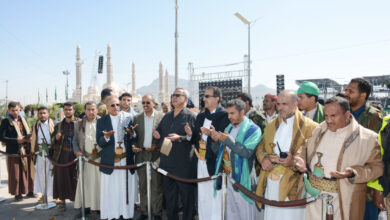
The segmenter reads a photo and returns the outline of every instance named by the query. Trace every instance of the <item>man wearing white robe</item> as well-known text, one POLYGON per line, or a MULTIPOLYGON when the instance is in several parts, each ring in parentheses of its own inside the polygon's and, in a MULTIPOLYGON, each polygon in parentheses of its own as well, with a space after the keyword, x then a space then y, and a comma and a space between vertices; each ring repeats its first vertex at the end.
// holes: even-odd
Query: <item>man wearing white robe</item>
MULTIPOLYGON (((301 199, 297 192, 297 187, 300 175, 297 171, 292 169, 293 161, 293 156, 297 155, 300 151, 301 147, 311 135, 313 130, 319 125, 306 117, 304 117, 297 107, 298 96, 292 91, 285 90, 278 95, 277 102, 277 106, 279 114, 277 118, 269 123, 266 128, 262 140, 259 145, 256 154, 257 158, 262 165, 256 193, 270 200, 283 201, 288 201, 301 199)), ((279 219, 286 220, 304 219, 305 213, 305 207, 277 207, 265 205, 264 219, 267 220, 279 219)))
MULTIPOLYGON (((53 121, 49 117, 49 113, 47 107, 43 106, 38 109, 38 117, 39 119, 33 127, 32 142, 31 140, 32 146, 32 152, 34 152, 41 149, 42 139, 46 142, 48 148, 50 148, 51 141, 50 136, 54 129, 54 125, 53 121)), ((44 161, 41 153, 37 155, 36 164, 34 184, 34 193, 41 193, 42 197, 38 201, 38 203, 43 203, 43 196, 45 192, 44 181, 44 172, 43 170, 45 161, 46 165, 46 188, 47 196, 53 196, 53 185, 52 166, 51 162, 47 159, 44 161)), ((46 157, 48 154, 46 152, 46 157)))
MULTIPOLYGON (((102 149, 101 158, 101 164, 113 166, 124 166, 134 164, 134 155, 131 149, 129 149, 131 138, 130 136, 135 136, 133 131, 134 127, 130 126, 133 122, 131 115, 120 110, 119 100, 115 97, 111 97, 108 101, 107 106, 109 114, 98 120, 97 127, 96 137, 98 144, 102 149), (121 146, 121 150, 116 149, 119 147, 118 142, 122 142, 121 146)), ((110 219, 114 218, 118 219, 121 215, 124 219, 133 218, 134 214, 134 206, 136 186, 135 183, 134 170, 110 169, 101 167, 101 190, 100 194, 101 206, 101 219, 110 219)))
MULTIPOLYGON (((100 152, 101 148, 97 146, 96 141, 96 126, 98 118, 101 118, 97 114, 97 108, 95 103, 91 102, 87 102, 84 106, 85 115, 82 120, 75 123, 74 136, 73 141, 74 151, 77 156, 84 156, 91 160, 100 163, 100 152)), ((89 214, 91 210, 95 211, 100 210, 100 174, 99 167, 86 162, 84 165, 84 201, 86 210, 85 214, 89 214)), ((77 209, 82 207, 81 200, 81 182, 78 180, 75 199, 74 206, 77 209)))

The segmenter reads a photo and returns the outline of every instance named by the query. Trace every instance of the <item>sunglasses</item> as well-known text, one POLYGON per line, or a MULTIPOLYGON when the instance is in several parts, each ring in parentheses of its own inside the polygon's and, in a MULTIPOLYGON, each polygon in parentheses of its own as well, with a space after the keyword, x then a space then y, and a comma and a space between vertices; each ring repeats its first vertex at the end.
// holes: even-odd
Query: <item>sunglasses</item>
POLYGON ((209 94, 205 95, 204 94, 204 98, 216 97, 217 96, 211 95, 207 95, 209 94))
POLYGON ((109 106, 114 107, 120 107, 120 106, 119 102, 118 104, 112 104, 109 106))
POLYGON ((148 105, 152 103, 148 101, 146 102, 142 102, 143 105, 147 104, 148 105))
POLYGON ((186 95, 180 94, 172 94, 171 97, 177 97, 184 96, 186 95))

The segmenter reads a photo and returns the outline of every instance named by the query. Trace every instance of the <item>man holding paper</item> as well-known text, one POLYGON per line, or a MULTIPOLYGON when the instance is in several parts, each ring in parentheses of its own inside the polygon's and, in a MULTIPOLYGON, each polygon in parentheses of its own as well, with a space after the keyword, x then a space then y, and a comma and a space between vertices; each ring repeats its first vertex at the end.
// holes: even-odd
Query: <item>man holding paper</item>
MULTIPOLYGON (((186 123, 192 128, 194 127, 195 119, 195 114, 190 110, 185 107, 189 97, 189 92, 181 88, 177 88, 171 96, 172 104, 174 106, 174 110, 167 113, 163 118, 160 124, 153 133, 154 138, 160 139, 159 147, 161 145, 160 168, 176 176, 189 179, 196 178, 196 157, 190 141, 192 138, 186 135, 185 128, 186 123)), ((183 203, 183 220, 192 220, 195 213, 195 200, 194 195, 195 185, 176 181, 165 176, 163 178, 163 192, 167 202, 166 206, 168 219, 173 220, 178 219, 178 210, 177 203, 179 192, 183 203)))
MULTIPOLYGON (((218 131, 224 131, 230 122, 227 113, 224 108, 219 107, 222 95, 221 90, 217 87, 207 87, 204 94, 203 99, 206 110, 196 116, 195 127, 193 131, 188 124, 185 127, 187 135, 192 136, 192 141, 196 147, 195 151, 198 158, 197 167, 197 178, 202 178, 214 175, 215 171, 216 155, 211 148, 212 140, 210 136, 211 132, 210 128, 214 128, 218 131)), ((214 198, 214 182, 212 181, 198 183, 198 214, 199 220, 208 219, 216 220, 217 219, 221 219, 221 195, 220 190, 214 198)))

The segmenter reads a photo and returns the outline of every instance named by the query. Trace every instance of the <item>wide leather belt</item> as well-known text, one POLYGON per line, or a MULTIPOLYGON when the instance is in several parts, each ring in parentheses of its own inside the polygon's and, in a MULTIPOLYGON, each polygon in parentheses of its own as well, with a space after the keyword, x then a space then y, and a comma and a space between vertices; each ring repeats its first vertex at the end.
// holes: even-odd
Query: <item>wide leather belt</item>
POLYGON ((47 147, 39 147, 38 150, 39 151, 38 155, 41 156, 42 156, 43 151, 45 151, 47 156, 49 153, 49 148, 47 147))
POLYGON ((101 151, 100 151, 95 154, 90 153, 86 152, 85 151, 85 155, 88 159, 92 160, 95 160, 101 157, 101 151))
POLYGON ((317 177, 310 173, 309 176, 309 180, 311 185, 315 188, 322 191, 329 192, 337 193, 338 192, 338 188, 337 181, 335 180, 326 179, 317 177))
POLYGON ((127 154, 126 156, 126 153, 121 153, 123 154, 115 154, 115 159, 118 160, 119 159, 120 160, 124 158, 126 158, 127 154))

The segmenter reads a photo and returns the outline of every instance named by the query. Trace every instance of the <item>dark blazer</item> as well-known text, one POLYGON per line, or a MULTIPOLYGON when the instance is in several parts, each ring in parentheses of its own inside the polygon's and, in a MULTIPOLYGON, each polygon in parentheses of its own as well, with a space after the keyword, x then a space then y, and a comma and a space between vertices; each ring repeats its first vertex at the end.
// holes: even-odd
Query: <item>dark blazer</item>
MULTIPOLYGON (((227 113, 224 108, 220 107, 219 106, 214 114, 210 114, 209 110, 207 108, 206 111, 201 113, 197 115, 195 123, 195 126, 192 133, 193 133, 191 141, 195 144, 196 148, 199 149, 199 140, 201 139, 201 135, 198 134, 201 132, 200 128, 202 127, 206 117, 210 120, 212 121, 212 125, 215 127, 216 131, 220 131, 223 132, 230 122, 227 113)), ((212 141, 211 137, 208 137, 207 139, 206 158, 206 162, 209 175, 211 176, 215 174, 215 166, 217 155, 212 151, 211 146, 212 141)))
MULTIPOLYGON (((15 127, 10 122, 8 118, 6 118, 1 121, 0 132, 0 141, 4 142, 4 143, 6 146, 6 152, 12 154, 19 154, 20 152, 20 146, 17 142, 18 136, 17 138, 17 133, 15 127)), ((23 129, 23 133, 26 134, 26 131, 24 127, 23 129)))
MULTIPOLYGON (((102 117, 97 121, 96 136, 96 140, 98 145, 102 148, 101 155, 101 164, 109 165, 114 167, 115 151, 115 144, 116 140, 115 139, 114 134, 110 136, 110 140, 107 142, 104 137, 103 131, 109 131, 113 130, 110 116, 109 114, 102 117)), ((124 131, 124 147, 126 147, 127 159, 127 165, 134 165, 134 154, 130 147, 133 140, 127 132, 124 131)), ((121 118, 122 116, 122 125, 119 127, 129 127, 133 125, 133 119, 130 114, 123 112, 119 112, 121 118)), ((111 169, 100 167, 100 171, 106 174, 110 174, 114 171, 111 169)), ((134 173, 133 168, 129 172, 134 173)))
POLYGON ((161 146, 165 137, 172 133, 175 133, 181 136, 180 141, 172 142, 172 148, 170 152, 169 157, 161 153, 160 156, 160 167, 174 175, 184 178, 196 178, 196 156, 193 149, 191 142, 186 139, 186 133, 184 129, 187 122, 192 129, 194 126, 196 116, 192 111, 185 107, 175 118, 173 110, 165 114, 158 127, 156 130, 160 133, 161 138, 160 139, 159 148, 161 146))

